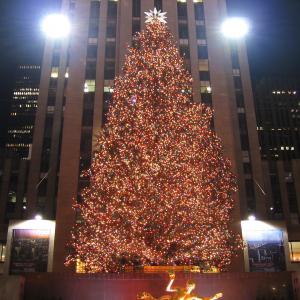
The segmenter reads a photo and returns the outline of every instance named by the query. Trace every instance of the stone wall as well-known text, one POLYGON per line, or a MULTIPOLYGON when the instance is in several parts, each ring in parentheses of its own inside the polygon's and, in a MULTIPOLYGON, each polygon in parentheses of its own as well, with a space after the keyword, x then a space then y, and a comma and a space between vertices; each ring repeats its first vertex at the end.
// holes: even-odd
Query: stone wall
POLYGON ((21 300, 23 299, 24 289, 24 283, 25 281, 23 277, 19 276, 8 276, 0 275, 0 299, 3 300, 21 300))

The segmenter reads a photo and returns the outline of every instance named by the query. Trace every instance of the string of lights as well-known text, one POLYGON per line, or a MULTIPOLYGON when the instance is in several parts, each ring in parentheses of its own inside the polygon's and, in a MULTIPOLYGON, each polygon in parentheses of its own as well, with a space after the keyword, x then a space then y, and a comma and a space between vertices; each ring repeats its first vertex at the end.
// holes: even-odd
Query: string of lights
POLYGON ((126 266, 163 265, 181 265, 202 264, 224 270, 231 262, 232 257, 241 246, 241 239, 230 230, 230 214, 234 205, 233 194, 236 190, 236 177, 232 174, 229 160, 224 158, 221 142, 211 128, 212 111, 203 105, 192 101, 192 78, 185 68, 173 38, 166 25, 156 17, 146 24, 146 29, 136 35, 126 58, 122 76, 116 78, 114 87, 113 100, 107 117, 108 121, 99 134, 98 145, 91 167, 83 176, 89 175, 90 185, 81 192, 82 200, 74 206, 80 217, 72 232, 70 255, 66 259, 66 265, 82 261, 86 272, 119 272, 126 266))

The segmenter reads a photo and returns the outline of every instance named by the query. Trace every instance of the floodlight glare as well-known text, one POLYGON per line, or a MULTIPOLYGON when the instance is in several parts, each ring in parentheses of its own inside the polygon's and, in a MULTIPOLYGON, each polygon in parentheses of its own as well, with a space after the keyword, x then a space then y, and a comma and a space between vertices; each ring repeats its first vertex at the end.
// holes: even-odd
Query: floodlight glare
POLYGON ((255 221, 256 219, 257 218, 253 215, 250 215, 248 218, 249 221, 255 221))
POLYGON ((231 17, 233 18, 229 18, 224 21, 221 27, 221 30, 224 36, 225 36, 232 39, 237 39, 242 38, 248 34, 250 27, 249 23, 246 19, 238 17, 231 17))
POLYGON ((35 220, 42 220, 42 216, 38 214, 38 215, 35 216, 35 220))
POLYGON ((61 38, 66 37, 68 36, 71 30, 71 25, 68 17, 62 14, 53 14, 46 16, 42 22, 41 28, 45 35, 50 38, 57 39, 61 38))

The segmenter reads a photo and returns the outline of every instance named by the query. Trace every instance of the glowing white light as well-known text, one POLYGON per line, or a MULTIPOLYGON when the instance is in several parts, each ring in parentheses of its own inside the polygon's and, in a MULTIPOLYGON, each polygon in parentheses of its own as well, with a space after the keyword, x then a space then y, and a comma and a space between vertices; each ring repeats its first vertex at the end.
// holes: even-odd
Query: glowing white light
POLYGON ((257 218, 253 215, 250 215, 248 218, 249 221, 255 221, 256 219, 257 218))
POLYGON ((35 216, 35 220, 42 220, 42 216, 38 214, 38 215, 35 216))
POLYGON ((246 19, 237 17, 231 17, 233 18, 229 18, 224 21, 221 27, 221 30, 224 35, 225 36, 232 39, 238 39, 244 37, 249 31, 250 27, 249 23, 246 19))
POLYGON ((46 16, 42 22, 41 28, 47 37, 57 39, 61 38, 66 37, 68 36, 71 30, 71 25, 68 17, 62 14, 52 14, 47 16, 46 16))
POLYGON ((145 24, 146 23, 152 23, 157 20, 158 21, 162 23, 167 23, 166 18, 166 12, 161 12, 161 10, 157 10, 156 7, 152 10, 149 11, 151 12, 145 12, 146 18, 145 24))

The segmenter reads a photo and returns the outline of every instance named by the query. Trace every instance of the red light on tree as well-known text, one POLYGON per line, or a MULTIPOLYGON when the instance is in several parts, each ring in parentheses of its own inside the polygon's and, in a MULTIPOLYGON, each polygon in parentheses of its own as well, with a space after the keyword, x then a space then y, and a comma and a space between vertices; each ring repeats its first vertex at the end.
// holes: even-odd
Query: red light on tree
POLYGON ((230 231, 230 214, 234 205, 232 196, 236 189, 236 180, 230 169, 230 162, 224 157, 220 140, 211 129, 212 111, 203 105, 192 102, 192 79, 189 73, 185 70, 182 59, 171 35, 164 23, 155 18, 146 25, 146 30, 136 36, 126 58, 123 74, 115 80, 113 99, 108 115, 108 122, 101 131, 98 139, 97 148, 89 173, 90 185, 81 192, 83 202, 76 205, 82 220, 75 225, 72 235, 72 245, 75 251, 67 257, 67 265, 79 259, 85 263, 86 272, 114 272, 122 270, 125 265, 181 265, 202 264, 223 269, 230 264, 232 257, 241 244, 240 238, 230 231))

